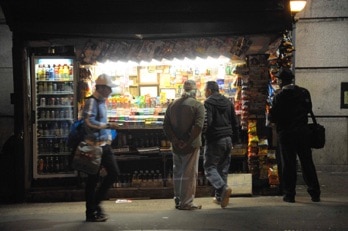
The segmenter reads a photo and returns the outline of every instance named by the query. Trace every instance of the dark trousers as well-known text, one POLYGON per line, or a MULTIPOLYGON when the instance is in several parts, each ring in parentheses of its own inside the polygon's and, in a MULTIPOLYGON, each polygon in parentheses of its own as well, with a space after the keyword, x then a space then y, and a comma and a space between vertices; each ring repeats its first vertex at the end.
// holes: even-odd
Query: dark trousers
POLYGON ((312 155, 312 151, 309 145, 307 132, 305 127, 294 131, 287 131, 279 133, 279 148, 281 157, 282 171, 282 181, 283 191, 286 196, 293 197, 296 195, 297 168, 296 161, 297 154, 301 164, 303 178, 308 187, 307 190, 309 194, 313 197, 320 197, 320 186, 318 180, 315 166, 313 162, 312 155))
POLYGON ((102 160, 101 165, 107 170, 107 175, 103 179, 99 187, 97 187, 99 180, 99 173, 94 175, 88 175, 85 189, 86 209, 86 216, 92 216, 94 212, 101 212, 100 202, 104 199, 108 190, 112 185, 116 181, 119 170, 115 157, 113 153, 110 145, 106 145, 102 147, 103 151, 102 160))

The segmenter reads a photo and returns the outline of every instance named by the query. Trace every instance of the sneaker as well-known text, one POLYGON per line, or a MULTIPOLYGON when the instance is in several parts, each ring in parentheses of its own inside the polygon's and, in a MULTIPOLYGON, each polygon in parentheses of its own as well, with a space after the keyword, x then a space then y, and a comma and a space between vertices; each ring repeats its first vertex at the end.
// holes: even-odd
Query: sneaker
POLYGON ((232 191, 232 189, 230 187, 226 186, 223 190, 221 196, 221 208, 225 208, 229 203, 229 199, 231 195, 232 191))
POLYGON ((295 200, 293 196, 284 196, 283 199, 284 202, 293 203, 295 203, 295 200))
POLYGON ((86 222, 104 222, 108 219, 107 215, 103 214, 94 214, 96 215, 86 217, 86 222))
POLYGON ((311 197, 312 202, 320 202, 320 197, 311 197))
POLYGON ((203 207, 200 205, 191 204, 189 205, 179 206, 178 209, 181 210, 195 210, 200 209, 203 207))
POLYGON ((221 199, 217 199, 215 196, 213 199, 213 203, 218 204, 216 205, 221 205, 221 199))
POLYGON ((174 198, 175 204, 175 208, 178 209, 180 208, 180 199, 177 197, 174 198))

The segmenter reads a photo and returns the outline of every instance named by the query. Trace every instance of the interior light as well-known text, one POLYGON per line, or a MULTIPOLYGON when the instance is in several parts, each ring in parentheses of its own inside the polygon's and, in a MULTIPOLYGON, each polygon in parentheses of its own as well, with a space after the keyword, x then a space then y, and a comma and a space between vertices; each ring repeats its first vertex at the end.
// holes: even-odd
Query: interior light
POLYGON ((291 0, 290 3, 290 8, 291 12, 296 14, 297 13, 303 10, 306 4, 306 0, 291 0))

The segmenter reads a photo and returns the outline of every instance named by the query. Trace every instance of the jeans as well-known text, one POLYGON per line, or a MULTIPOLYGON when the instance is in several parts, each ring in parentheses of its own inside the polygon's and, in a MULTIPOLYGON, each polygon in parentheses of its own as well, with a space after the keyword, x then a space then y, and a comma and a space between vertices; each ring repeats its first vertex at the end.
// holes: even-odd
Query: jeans
POLYGON ((211 184, 215 189, 215 198, 220 199, 222 191, 227 185, 227 180, 229 171, 231 156, 232 142, 231 137, 224 137, 214 141, 206 143, 204 151, 204 165, 203 163, 205 175, 211 184))
POLYGON ((100 203, 105 197, 108 190, 116 180, 119 173, 119 169, 114 155, 110 145, 102 146, 103 152, 101 164, 106 170, 107 174, 102 181, 99 187, 97 189, 97 185, 99 180, 99 173, 94 175, 88 175, 85 189, 86 209, 86 216, 92 216, 96 212, 101 212, 100 203))

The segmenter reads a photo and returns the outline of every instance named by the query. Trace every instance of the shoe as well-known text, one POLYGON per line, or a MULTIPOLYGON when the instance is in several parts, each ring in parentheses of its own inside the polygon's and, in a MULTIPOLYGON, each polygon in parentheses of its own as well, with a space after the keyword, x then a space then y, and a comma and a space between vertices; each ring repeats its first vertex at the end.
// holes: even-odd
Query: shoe
POLYGON ((218 204, 216 205, 221 205, 221 199, 217 199, 215 196, 213 199, 213 203, 218 204))
POLYGON ((229 203, 229 199, 231 195, 232 191, 232 189, 230 187, 226 186, 223 190, 221 196, 221 208, 225 208, 229 203))
POLYGON ((180 199, 177 197, 174 198, 175 204, 175 208, 178 209, 180 208, 180 199))
POLYGON ((295 203, 295 201, 294 197, 290 196, 284 196, 283 199, 284 202, 293 203, 295 203))
POLYGON ((311 197, 312 202, 320 202, 320 190, 307 190, 309 194, 311 197))
POLYGON ((200 205, 191 204, 189 205, 179 206, 178 209, 181 210, 195 210, 200 209, 203 207, 200 205))
POLYGON ((86 222, 104 222, 108 219, 107 215, 103 214, 94 214, 96 215, 86 217, 86 222))

